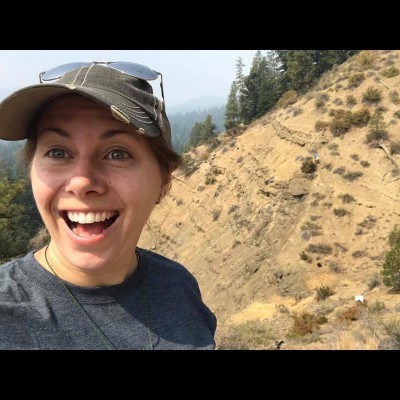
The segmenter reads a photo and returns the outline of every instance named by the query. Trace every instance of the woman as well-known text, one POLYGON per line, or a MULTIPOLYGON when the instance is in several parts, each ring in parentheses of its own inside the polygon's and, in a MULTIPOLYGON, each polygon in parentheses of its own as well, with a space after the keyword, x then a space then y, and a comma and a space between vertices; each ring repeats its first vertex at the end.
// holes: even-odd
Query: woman
POLYGON ((0 104, 0 138, 7 140, 27 139, 24 151, 35 201, 51 239, 47 246, 0 267, 0 349, 214 349, 215 316, 202 301, 197 281, 183 266, 158 254, 136 247, 142 230, 153 209, 166 194, 170 186, 172 172, 179 166, 180 156, 172 150, 170 126, 163 103, 156 98, 148 81, 157 78, 160 74, 146 67, 132 63, 68 63, 40 75, 41 84, 28 87, 13 93, 0 104))

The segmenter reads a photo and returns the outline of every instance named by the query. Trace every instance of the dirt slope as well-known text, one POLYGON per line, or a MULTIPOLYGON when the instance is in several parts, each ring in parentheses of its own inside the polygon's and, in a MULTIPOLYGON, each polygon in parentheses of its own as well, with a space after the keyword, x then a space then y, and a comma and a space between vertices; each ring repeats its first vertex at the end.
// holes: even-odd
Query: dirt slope
MULTIPOLYGON (((314 128, 317 121, 331 121, 330 110, 342 109, 355 112, 367 107, 372 114, 378 107, 383 113, 390 139, 383 142, 389 149, 392 142, 400 141, 399 120, 394 113, 400 110, 400 105, 393 102, 395 92, 400 89, 400 74, 389 79, 381 74, 390 67, 400 68, 400 51, 371 51, 359 54, 323 76, 317 86, 290 106, 273 111, 254 123, 239 135, 221 134, 218 148, 209 151, 204 145, 192 151, 190 155, 199 168, 189 176, 178 170, 170 193, 156 209, 139 245, 155 250, 184 264, 198 279, 205 301, 219 318, 217 339, 221 347, 239 347, 238 338, 250 344, 245 335, 254 336, 255 329, 264 329, 264 333, 249 348, 273 348, 275 338, 285 338, 284 348, 330 349, 335 348, 382 348, 388 339, 383 323, 396 316, 400 306, 400 296, 390 293, 378 280, 388 246, 387 237, 395 224, 400 224, 400 196, 398 171, 383 149, 366 143, 367 127, 353 128, 341 136, 334 137, 328 128, 319 132, 314 128), (302 312, 325 317, 327 321, 307 335, 293 335, 293 322, 302 312), (355 320, 342 313, 355 307, 354 296, 362 293, 368 302, 355 320), (313 175, 304 175, 300 169, 306 157, 319 155, 318 171, 313 175), (381 91, 382 100, 375 104, 363 103, 363 95, 370 86, 381 91), (323 301, 316 301, 316 289, 326 286, 335 293, 323 301), (361 72, 365 78, 358 87, 349 88, 349 79, 361 72), (354 96, 356 104, 348 105, 348 95, 354 96), (302 252, 309 257, 308 261, 301 258, 302 252)), ((400 156, 394 153, 393 161, 400 164, 400 156)))

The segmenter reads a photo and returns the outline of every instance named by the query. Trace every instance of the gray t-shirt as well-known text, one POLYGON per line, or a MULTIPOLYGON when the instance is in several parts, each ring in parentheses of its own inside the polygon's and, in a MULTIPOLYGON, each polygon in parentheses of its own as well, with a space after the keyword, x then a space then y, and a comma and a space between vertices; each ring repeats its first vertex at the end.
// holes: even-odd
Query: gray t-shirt
MULTIPOLYGON (((203 302, 197 281, 189 271, 179 264, 153 252, 138 248, 139 264, 137 271, 121 284, 104 287, 81 287, 65 282, 73 294, 115 349, 215 349, 214 336, 217 322, 215 316, 203 302)), ((106 345, 57 277, 46 270, 38 263, 31 252, 24 257, 0 266, 0 349, 81 349, 96 350, 105 349, 106 345)))

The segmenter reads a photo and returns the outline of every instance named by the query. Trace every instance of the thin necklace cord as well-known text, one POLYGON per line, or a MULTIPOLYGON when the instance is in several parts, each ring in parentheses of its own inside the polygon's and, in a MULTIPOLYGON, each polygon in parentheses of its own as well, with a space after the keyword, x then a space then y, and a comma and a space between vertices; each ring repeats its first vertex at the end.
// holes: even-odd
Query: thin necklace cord
POLYGON ((47 256, 47 252, 49 245, 47 245, 45 249, 45 259, 49 267, 53 273, 57 278, 78 308, 79 308, 89 324, 95 332, 101 341, 105 346, 107 350, 111 350, 115 349, 115 348, 106 337, 87 312, 75 297, 70 290, 65 284, 63 280, 56 273, 49 262, 47 256))
MULTIPOLYGON (((85 318, 107 350, 115 350, 116 348, 104 334, 77 299, 59 276, 54 270, 48 260, 47 253, 49 245, 47 245, 44 254, 46 262, 52 272, 57 278, 71 298, 76 306, 80 309, 85 318)), ((147 329, 149 340, 149 346, 150 350, 154 350, 153 338, 152 333, 150 326, 150 322, 148 310, 147 298, 146 293, 143 293, 144 287, 143 290, 140 290, 141 295, 142 305, 145 311, 146 320, 147 324, 147 329)), ((136 255, 139 263, 139 255, 136 250, 136 255)), ((142 281, 140 286, 144 286, 145 283, 142 281)))

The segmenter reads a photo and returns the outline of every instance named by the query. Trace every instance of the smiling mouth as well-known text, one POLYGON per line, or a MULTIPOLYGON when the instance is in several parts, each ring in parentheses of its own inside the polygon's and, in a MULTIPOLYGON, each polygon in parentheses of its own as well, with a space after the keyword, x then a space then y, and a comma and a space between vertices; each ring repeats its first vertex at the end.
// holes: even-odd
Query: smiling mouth
POLYGON ((113 223, 118 219, 119 213, 115 211, 87 212, 67 211, 63 214, 63 218, 70 229, 75 235, 82 237, 87 237, 96 236, 101 234, 113 225, 113 223))

